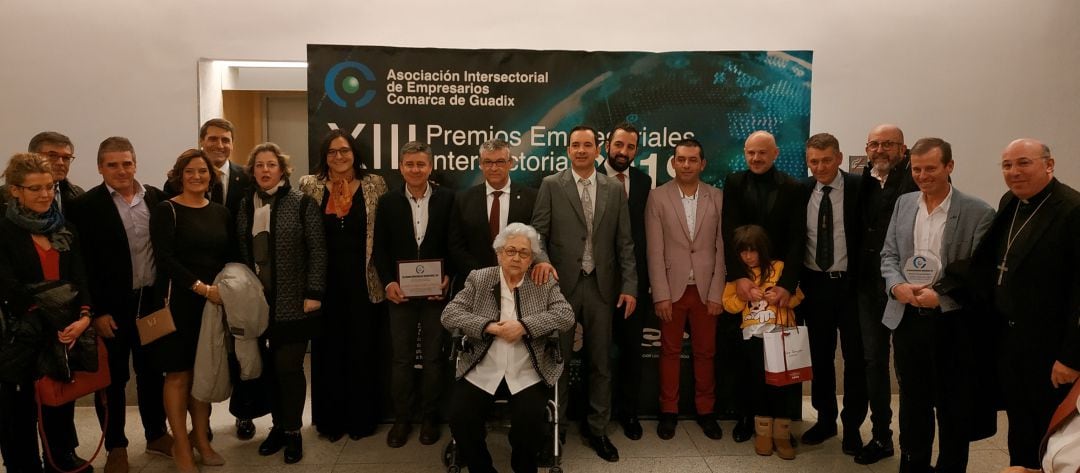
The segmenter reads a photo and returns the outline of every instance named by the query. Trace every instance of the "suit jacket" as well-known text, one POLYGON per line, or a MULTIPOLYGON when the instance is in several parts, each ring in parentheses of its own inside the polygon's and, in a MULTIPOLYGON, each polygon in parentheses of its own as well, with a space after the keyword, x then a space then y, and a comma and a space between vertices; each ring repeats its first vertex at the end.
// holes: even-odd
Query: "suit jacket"
POLYGON ((702 182, 698 185, 694 234, 690 235, 680 189, 676 181, 672 180, 654 190, 649 196, 646 209, 647 221, 649 271, 654 302, 668 300, 672 302, 680 300, 686 288, 691 269, 694 273, 696 286, 702 303, 713 302, 722 304, 725 277, 724 246, 721 226, 722 204, 722 192, 709 184, 702 182))
POLYGON ((432 188, 432 194, 428 202, 428 223, 423 241, 418 247, 416 243, 415 232, 411 217, 411 206, 405 186, 390 191, 380 197, 376 215, 373 254, 380 280, 385 285, 398 280, 398 269, 397 264, 398 260, 444 259, 443 274, 451 277, 455 274, 448 248, 450 215, 454 202, 454 193, 448 189, 429 183, 432 188))
MULTIPOLYGON (((541 236, 548 258, 559 274, 559 282, 564 294, 570 294, 576 286, 582 270, 581 265, 587 233, 584 210, 578 193, 575 173, 570 168, 543 178, 532 219, 533 225, 541 236)), ((601 297, 613 304, 619 294, 637 295, 637 281, 634 251, 626 196, 619 181, 597 172, 596 178, 595 203, 592 234, 594 273, 597 278, 601 297)))
MULTIPOLYGON (((990 226, 994 213, 990 206, 977 198, 964 194, 954 187, 943 236, 940 258, 944 277, 932 287, 938 292, 941 312, 948 312, 961 309, 962 305, 955 295, 956 284, 950 281, 951 275, 957 273, 949 268, 968 261, 990 226)), ((897 201, 881 253, 881 271, 889 298, 882 321, 888 327, 894 330, 902 318, 906 305, 893 298, 891 288, 906 281, 901 268, 914 254, 914 227, 922 192, 903 194, 897 201)))
MULTIPOLYGON (((252 192, 253 181, 244 168, 230 160, 228 163, 229 167, 229 181, 227 193, 224 197, 224 202, 216 202, 225 206, 229 211, 231 216, 235 218, 239 209, 241 200, 247 195, 252 192)), ((168 181, 162 187, 166 196, 170 198, 180 194, 183 190, 176 186, 170 185, 168 181)), ((209 195, 212 196, 212 188, 209 195)))
POLYGON ((785 270, 777 284, 794 294, 799 280, 799 272, 802 267, 805 249, 805 209, 804 192, 798 181, 773 167, 769 172, 776 188, 766 196, 767 202, 756 203, 751 200, 751 171, 743 171, 730 174, 726 179, 724 186, 725 203, 722 217, 723 235, 725 242, 725 257, 728 270, 727 279, 731 281, 748 276, 733 246, 733 232, 741 225, 756 224, 764 228, 772 245, 771 258, 785 262, 785 270))
MULTIPOLYGON (((487 194, 485 182, 457 193, 454 203, 449 230, 450 238, 449 246, 450 256, 459 275, 456 286, 460 290, 467 275, 474 270, 497 265, 497 259, 492 246, 493 242, 488 225, 487 194)), ((507 223, 530 223, 537 193, 534 189, 513 181, 510 184, 509 206, 507 223)))
MULTIPOLYGON (((652 188, 652 179, 646 173, 635 167, 631 166, 626 171, 629 177, 629 188, 628 203, 632 237, 635 244, 634 249, 639 296, 644 294, 648 294, 650 286, 649 268, 647 256, 647 235, 645 219, 647 202, 652 188)), ((607 171, 606 166, 602 165, 598 167, 598 172, 606 175, 607 171)))
MULTIPOLYGON (((474 342, 473 346, 461 354, 456 366, 456 378, 461 379, 485 357, 495 337, 484 332, 487 325, 498 321, 501 316, 501 280, 498 267, 488 267, 469 274, 463 289, 444 309, 441 318, 442 323, 448 330, 459 329, 474 342)), ((541 286, 536 286, 527 274, 515 294, 518 307, 518 320, 524 327, 526 333, 518 343, 526 343, 533 367, 548 387, 553 386, 563 370, 563 365, 555 362, 545 349, 548 335, 553 332, 567 332, 575 326, 573 309, 560 292, 556 283, 550 280, 541 286)))
MULTIPOLYGON (((847 264, 848 280, 851 281, 858 278, 858 273, 862 230, 861 215, 859 207, 859 197, 863 183, 863 176, 849 173, 840 170, 844 184, 843 209, 845 240, 848 260, 847 264)), ((804 190, 804 207, 809 211, 808 207, 811 195, 817 183, 813 177, 809 177, 802 182, 804 190)), ((829 268, 820 268, 825 272, 829 268)), ((808 226, 816 223, 807 222, 808 226)))
POLYGON ((1080 193, 1054 178, 1048 186, 1050 191, 1043 207, 1034 216, 1015 243, 1009 255, 1003 286, 997 287, 998 268, 1004 248, 1003 239, 1007 234, 1019 201, 1010 191, 1000 199, 999 210, 987 237, 977 251, 972 264, 972 281, 981 301, 995 301, 995 292, 1006 306, 997 308, 999 326, 1009 326, 1011 335, 1027 340, 1025 359, 1055 359, 1072 368, 1080 368, 1080 271, 1080 213, 1080 193))
MULTIPOLYGON (((112 315, 116 317, 128 314, 131 308, 126 307, 126 295, 132 291, 133 278, 129 244, 123 222, 108 189, 103 183, 94 187, 71 202, 67 214, 78 230, 82 247, 93 249, 84 255, 88 280, 88 289, 95 305, 96 315, 112 315)), ((163 192, 154 187, 146 185, 144 199, 148 215, 165 197, 163 192)), ((165 278, 162 271, 155 276, 154 290, 163 303, 165 278)), ((161 308, 157 303, 151 310, 161 308)))

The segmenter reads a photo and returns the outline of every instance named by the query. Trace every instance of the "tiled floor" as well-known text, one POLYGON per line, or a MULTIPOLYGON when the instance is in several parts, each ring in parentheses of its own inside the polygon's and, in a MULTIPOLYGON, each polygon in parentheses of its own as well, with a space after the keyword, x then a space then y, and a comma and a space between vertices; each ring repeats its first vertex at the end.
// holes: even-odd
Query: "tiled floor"
MULTIPOLYGON (((895 472, 898 468, 897 456, 870 466, 858 465, 840 452, 840 441, 835 438, 817 447, 799 446, 798 459, 791 461, 754 455, 751 442, 736 444, 729 437, 733 422, 724 422, 725 437, 718 441, 708 440, 692 420, 681 421, 676 436, 666 442, 655 436, 656 422, 644 422, 645 434, 641 440, 629 441, 615 426, 611 432, 612 442, 620 449, 621 462, 608 463, 597 457, 571 427, 562 468, 567 472, 631 472, 635 473, 664 472, 690 473, 705 472, 802 472, 825 473, 860 472, 895 472)), ((222 406, 214 410, 212 425, 216 435, 213 446, 228 460, 224 467, 202 467, 203 473, 256 472, 260 473, 401 472, 436 472, 445 471, 439 460, 449 432, 444 428, 443 440, 434 446, 421 446, 417 440, 415 430, 406 447, 394 450, 385 445, 385 436, 390 426, 383 425, 375 436, 353 442, 346 437, 334 444, 318 439, 312 427, 304 428, 305 458, 297 465, 284 465, 280 454, 270 457, 258 456, 257 447, 270 425, 269 416, 255 421, 259 431, 254 440, 244 442, 236 439, 228 410, 222 406)), ((1008 460, 1005 439, 1005 422, 1003 413, 999 419, 999 433, 995 437, 972 444, 969 471, 975 473, 995 473, 1007 466, 1008 460)), ((127 433, 132 443, 129 449, 132 473, 175 472, 171 460, 145 454, 136 407, 128 407, 127 433)), ((77 416, 83 456, 96 445, 99 433, 92 408, 78 407, 77 416)), ((505 430, 497 429, 489 435, 489 445, 498 469, 509 471, 509 447, 505 430)), ((807 396, 804 400, 804 408, 808 421, 796 424, 795 429, 800 432, 811 424, 814 414, 807 396)), ((862 427, 864 439, 869 439, 869 422, 862 427)), ((104 465, 104 455, 94 463, 99 468, 104 465)), ((895 428, 896 396, 893 402, 895 428)))

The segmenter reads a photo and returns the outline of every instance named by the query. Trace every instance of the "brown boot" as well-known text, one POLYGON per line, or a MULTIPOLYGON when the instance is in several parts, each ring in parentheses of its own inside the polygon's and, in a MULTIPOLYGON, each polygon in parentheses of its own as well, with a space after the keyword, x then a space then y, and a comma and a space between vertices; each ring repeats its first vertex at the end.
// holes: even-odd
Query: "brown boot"
POLYGON ((104 470, 105 473, 129 473, 129 468, 128 457, 126 448, 119 447, 109 450, 104 470))
POLYGON ((768 456, 772 455, 773 449, 773 418, 767 417, 755 416, 754 420, 755 430, 755 434, 754 447, 757 455, 768 456))
POLYGON ((791 420, 778 418, 774 421, 772 433, 774 443, 777 454, 780 458, 787 460, 792 460, 796 458, 796 452, 791 441, 791 420))

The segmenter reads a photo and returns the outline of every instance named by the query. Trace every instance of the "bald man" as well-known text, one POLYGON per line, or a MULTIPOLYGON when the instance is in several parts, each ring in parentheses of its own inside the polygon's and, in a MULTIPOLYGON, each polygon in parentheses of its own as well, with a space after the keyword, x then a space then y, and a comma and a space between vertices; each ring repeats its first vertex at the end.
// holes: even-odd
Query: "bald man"
MULTIPOLYGON (((730 174, 725 180, 722 226, 727 272, 727 281, 736 283, 741 299, 750 300, 749 289, 756 287, 744 270, 745 266, 732 246, 734 229, 744 225, 755 224, 764 227, 771 243, 770 253, 773 259, 783 261, 785 269, 776 287, 766 292, 765 296, 773 305, 784 306, 797 287, 805 249, 805 205, 800 184, 793 178, 773 167, 779 153, 775 137, 767 131, 755 131, 748 136, 744 144, 744 156, 748 169, 730 174)), ((749 440, 753 432, 751 400, 745 398, 746 390, 737 390, 741 395, 739 420, 731 433, 736 443, 749 440)), ((723 330, 725 339, 729 330, 723 330)), ((797 399, 792 406, 797 409, 797 399)))
POLYGON ((1048 146, 1034 139, 1019 139, 1010 143, 1002 154, 1000 164, 1005 183, 1010 190, 1002 196, 993 224, 975 254, 971 270, 979 300, 988 301, 989 312, 998 327, 1001 345, 997 350, 1000 363, 999 379, 1004 395, 1009 424, 1008 443, 1011 465, 1039 469, 1039 442, 1048 428, 1052 415, 1080 374, 1080 270, 1080 193, 1053 177, 1055 162, 1048 146))

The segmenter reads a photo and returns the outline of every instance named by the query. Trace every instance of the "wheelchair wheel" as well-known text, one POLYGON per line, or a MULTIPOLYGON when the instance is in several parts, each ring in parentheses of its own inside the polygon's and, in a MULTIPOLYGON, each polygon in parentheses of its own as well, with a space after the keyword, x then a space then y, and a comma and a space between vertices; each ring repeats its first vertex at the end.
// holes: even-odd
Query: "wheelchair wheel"
POLYGON ((558 466, 554 466, 549 469, 549 472, 552 473, 562 473, 562 471, 561 467, 558 466))

